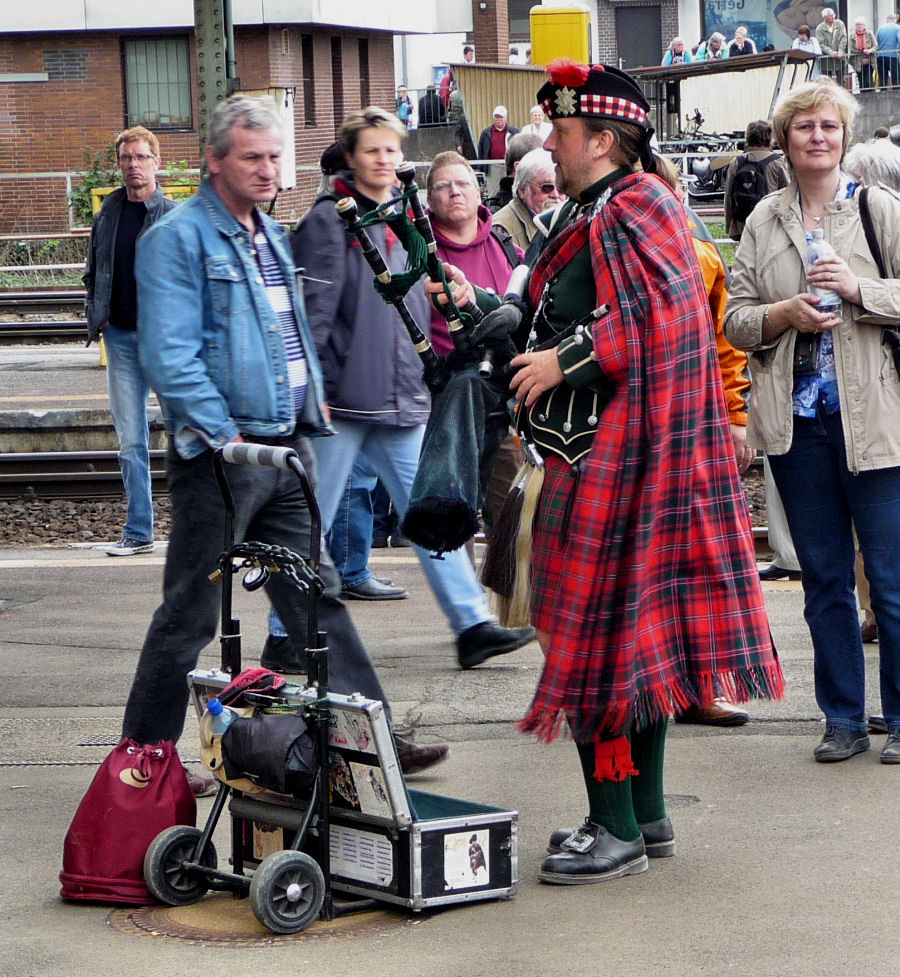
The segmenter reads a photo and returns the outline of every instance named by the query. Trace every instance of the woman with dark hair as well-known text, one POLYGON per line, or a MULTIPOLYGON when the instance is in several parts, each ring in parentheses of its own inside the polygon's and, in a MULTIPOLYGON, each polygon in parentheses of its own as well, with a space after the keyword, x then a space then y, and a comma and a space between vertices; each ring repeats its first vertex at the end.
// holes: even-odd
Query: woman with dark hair
MULTIPOLYGON (((798 28, 797 35, 792 44, 792 49, 816 56, 816 58, 821 57, 822 53, 821 45, 816 37, 812 35, 810 27, 804 24, 798 28)), ((819 70, 818 61, 814 61, 810 79, 816 79, 819 75, 819 70)))
MULTIPOLYGON (((828 78, 796 87, 776 105, 773 130, 794 175, 790 186, 764 199, 749 216, 736 258, 725 331, 733 345, 752 352, 748 443, 767 452, 801 566, 806 618, 813 641, 816 697, 827 727, 813 755, 818 762, 839 762, 867 749, 864 661, 854 591, 854 526, 871 586, 871 601, 879 632, 881 700, 889 736, 880 757, 883 763, 900 763, 900 377, 881 328, 865 323, 864 313, 900 318, 900 280, 881 277, 861 220, 858 186, 842 167, 858 105, 853 96, 828 78), (832 252, 811 264, 809 254, 823 236, 832 252)), ((900 268, 900 198, 886 188, 868 188, 868 203, 878 247, 889 271, 900 268)))

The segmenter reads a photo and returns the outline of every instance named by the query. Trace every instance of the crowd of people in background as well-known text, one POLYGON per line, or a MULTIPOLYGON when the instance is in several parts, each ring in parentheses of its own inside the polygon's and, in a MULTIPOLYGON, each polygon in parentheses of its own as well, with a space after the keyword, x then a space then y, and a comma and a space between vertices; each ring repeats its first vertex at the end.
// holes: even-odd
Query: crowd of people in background
MULTIPOLYGON (((864 17, 855 17, 852 36, 832 8, 826 7, 821 11, 821 22, 813 28, 804 23, 797 26, 790 48, 810 55, 816 59, 810 76, 811 80, 825 74, 853 92, 894 87, 898 82, 898 65, 900 57, 900 30, 897 13, 888 14, 883 24, 875 30, 869 27, 864 17)), ((673 37, 662 56, 661 65, 665 67, 757 54, 759 49, 745 25, 737 25, 730 43, 718 29, 706 39, 692 46, 687 45, 682 36, 673 37)), ((766 51, 775 51, 775 45, 767 41, 760 50, 766 51)))

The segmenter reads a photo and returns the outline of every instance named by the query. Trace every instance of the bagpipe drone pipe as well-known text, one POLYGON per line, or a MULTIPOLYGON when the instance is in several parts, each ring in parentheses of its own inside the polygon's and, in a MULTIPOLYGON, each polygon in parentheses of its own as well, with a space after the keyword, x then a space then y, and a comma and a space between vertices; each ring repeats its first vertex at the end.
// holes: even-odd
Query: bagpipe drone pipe
MULTIPOLYGON (((509 426, 508 398, 509 362, 517 352, 510 337, 522 320, 522 309, 508 301, 486 315, 472 303, 459 308, 454 301, 436 247, 433 231, 419 200, 412 163, 406 163, 396 171, 405 188, 399 196, 360 218, 353 198, 343 198, 334 205, 358 241, 375 277, 375 291, 396 308, 422 361, 425 381, 432 395, 432 409, 426 429, 418 467, 401 531, 413 542, 438 555, 463 546, 477 531, 478 516, 493 458, 509 426), (424 275, 443 285, 447 303, 436 306, 447 319, 454 349, 444 357, 437 356, 423 329, 415 321, 403 297, 424 275), (407 270, 401 275, 392 275, 366 228, 379 221, 388 224, 408 253, 407 270)), ((527 267, 522 266, 517 277, 520 296, 527 277, 527 267)))

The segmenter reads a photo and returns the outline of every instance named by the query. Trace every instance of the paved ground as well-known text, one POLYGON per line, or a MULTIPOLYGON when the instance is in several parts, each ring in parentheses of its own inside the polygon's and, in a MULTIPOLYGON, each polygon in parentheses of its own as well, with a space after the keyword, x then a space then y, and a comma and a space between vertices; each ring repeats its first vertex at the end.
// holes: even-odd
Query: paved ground
MULTIPOLYGON (((399 720, 416 723, 420 740, 450 740, 451 759, 415 786, 519 811, 519 890, 514 899, 421 914, 389 913, 327 931, 317 922, 307 934, 279 942, 253 930, 248 905, 219 894, 188 911, 188 921, 210 919, 255 935, 236 947, 124 932, 110 924, 110 907, 62 904, 58 898, 62 843, 69 821, 107 747, 77 745, 115 738, 140 643, 159 594, 162 555, 114 561, 91 549, 0 550, 0 877, 0 976, 5 977, 104 977, 251 972, 339 977, 368 973, 393 977, 529 977, 621 975, 688 977, 734 973, 797 977, 895 977, 900 950, 897 831, 900 769, 878 764, 877 748, 842 765, 817 765, 810 754, 822 730, 813 696, 809 640, 802 619, 799 583, 775 583, 765 588, 773 628, 788 680, 785 701, 752 705, 753 722, 736 731, 674 726, 668 744, 666 789, 679 852, 638 877, 589 887, 556 888, 538 884, 536 875, 550 830, 579 822, 585 811, 574 749, 567 742, 544 747, 512 727, 529 702, 541 666, 535 645, 466 673, 455 668, 452 642, 414 560, 404 551, 378 551, 376 569, 410 588, 409 601, 351 607, 380 671, 399 720)), ((264 639, 264 600, 241 592, 238 609, 245 636, 245 661, 264 639)), ((870 711, 877 711, 877 646, 868 646, 870 711)), ((197 756, 197 725, 191 719, 181 745, 186 758, 197 756)))

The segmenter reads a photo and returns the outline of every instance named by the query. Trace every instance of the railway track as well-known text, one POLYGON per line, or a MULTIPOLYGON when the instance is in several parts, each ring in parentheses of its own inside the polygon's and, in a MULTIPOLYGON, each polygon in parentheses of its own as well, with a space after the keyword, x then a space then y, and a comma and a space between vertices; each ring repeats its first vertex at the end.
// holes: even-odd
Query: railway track
MULTIPOLYGON (((0 453, 0 500, 29 499, 92 499, 113 497, 123 494, 123 485, 116 451, 90 451, 83 452, 0 453)), ((150 452, 153 493, 167 492, 164 465, 165 450, 157 449, 150 452)))
POLYGON ((84 289, 49 290, 42 288, 29 289, 7 290, 0 291, 0 313, 16 313, 24 315, 39 314, 53 314, 64 312, 79 313, 83 311, 85 295, 84 289))
POLYGON ((36 342, 64 342, 85 337, 85 323, 83 318, 84 290, 57 290, 35 289, 31 290, 0 291, 0 343, 5 344, 36 342))
POLYGON ((0 344, 10 345, 32 342, 64 342, 86 338, 86 328, 84 320, 70 319, 66 320, 54 320, 34 321, 22 320, 0 321, 0 344))

